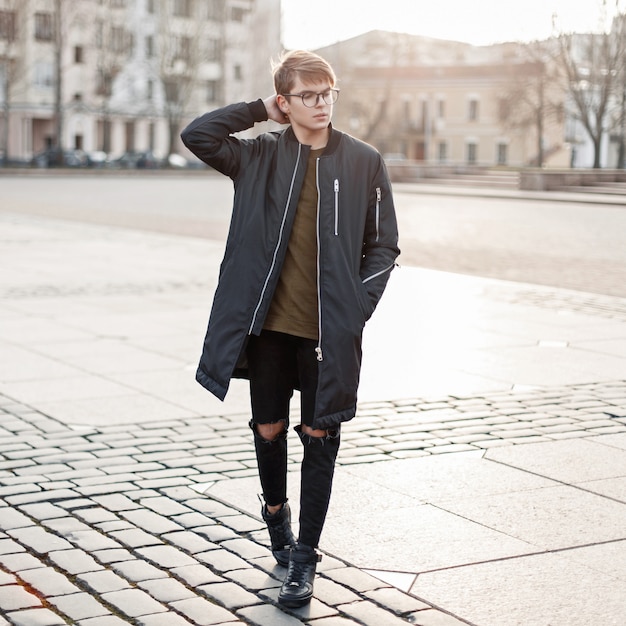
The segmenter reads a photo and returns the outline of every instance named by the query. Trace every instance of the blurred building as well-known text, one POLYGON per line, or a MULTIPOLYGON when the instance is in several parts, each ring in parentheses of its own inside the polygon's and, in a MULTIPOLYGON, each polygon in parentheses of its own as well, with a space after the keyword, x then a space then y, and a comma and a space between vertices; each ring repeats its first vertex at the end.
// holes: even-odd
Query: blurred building
POLYGON ((118 154, 128 151, 151 150, 160 155, 183 151, 178 135, 182 127, 198 114, 231 101, 256 98, 272 89, 269 61, 280 51, 280 0, 61 0, 0 0, 0 154, 5 148, 9 158, 24 159, 52 145, 118 154))
POLYGON ((371 32, 318 50, 336 69, 342 90, 334 114, 334 123, 377 147, 384 154, 391 155, 397 160, 404 158, 431 164, 502 166, 525 166, 538 165, 569 166, 569 145, 565 142, 563 95, 556 82, 550 79, 551 68, 544 62, 529 56, 526 48, 520 44, 512 43, 481 47, 463 43, 381 31, 371 32), (539 108, 543 116, 541 129, 536 122, 539 108))

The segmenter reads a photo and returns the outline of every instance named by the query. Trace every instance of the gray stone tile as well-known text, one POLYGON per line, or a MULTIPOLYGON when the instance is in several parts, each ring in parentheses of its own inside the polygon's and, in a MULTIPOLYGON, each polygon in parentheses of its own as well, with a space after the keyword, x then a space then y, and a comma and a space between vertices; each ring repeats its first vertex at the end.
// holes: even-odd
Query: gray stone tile
POLYGON ((322 541, 323 549, 340 556, 359 567, 369 569, 393 569, 406 572, 420 572, 441 567, 457 566, 478 561, 515 556, 535 551, 534 546, 430 505, 423 505, 410 508, 388 510, 380 508, 364 511, 346 511, 339 515, 333 511, 327 520, 322 541))
POLYGON ((574 562, 562 554, 542 554, 420 574, 411 592, 473 623, 482 626, 501 626, 505 624, 524 624, 559 626, 586 626, 595 622, 615 626, 622 624, 626 608, 626 597, 623 592, 623 580, 603 574, 574 562))
POLYGON ((62 618, 48 609, 44 608, 32 609, 10 613, 6 616, 12 621, 10 623, 14 626, 66 626, 67 622, 62 618))
POLYGON ((571 487, 563 486, 518 493, 501 494, 474 498, 451 500, 439 505, 452 513, 510 537, 514 537, 542 549, 553 550, 625 538, 624 521, 626 517, 626 505, 571 487))
MULTIPOLYGON (((571 484, 593 480, 612 478, 626 475, 626 455, 619 449, 600 444, 596 440, 584 439, 570 439, 563 441, 497 448, 486 452, 485 458, 555 480, 571 484)), ((606 437, 619 437, 619 435, 606 435, 606 437)))

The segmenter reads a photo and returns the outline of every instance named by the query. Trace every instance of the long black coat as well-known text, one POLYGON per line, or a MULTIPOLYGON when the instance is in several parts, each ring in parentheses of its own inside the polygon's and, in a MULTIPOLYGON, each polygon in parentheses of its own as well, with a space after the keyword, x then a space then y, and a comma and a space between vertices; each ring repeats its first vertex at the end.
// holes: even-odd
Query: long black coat
MULTIPOLYGON (((181 136, 186 146, 204 162, 232 179, 234 184, 234 202, 231 222, 201 358, 196 377, 200 384, 223 401, 232 377, 247 377, 245 351, 249 334, 260 334, 281 269, 306 169, 310 147, 299 143, 291 128, 265 133, 254 139, 235 138, 232 134, 252 127, 254 123, 267 120, 267 113, 261 99, 255 102, 234 104, 203 115, 190 123, 181 136)), ((318 214, 317 218, 319 339, 318 347, 319 377, 313 428, 328 429, 355 416, 361 362, 361 341, 364 324, 373 312, 383 292, 399 251, 396 219, 389 179, 381 156, 374 148, 346 134, 331 128, 330 140, 322 156, 317 160, 318 214)))

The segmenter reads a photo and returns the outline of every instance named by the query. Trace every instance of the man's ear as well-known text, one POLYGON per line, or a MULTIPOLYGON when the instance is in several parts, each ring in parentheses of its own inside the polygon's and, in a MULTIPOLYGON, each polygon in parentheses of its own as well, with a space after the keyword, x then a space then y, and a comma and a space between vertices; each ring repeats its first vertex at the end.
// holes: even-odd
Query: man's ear
POLYGON ((287 114, 289 111, 289 107, 288 102, 285 97, 281 94, 277 94, 276 99, 277 104, 279 108, 283 113, 287 114))

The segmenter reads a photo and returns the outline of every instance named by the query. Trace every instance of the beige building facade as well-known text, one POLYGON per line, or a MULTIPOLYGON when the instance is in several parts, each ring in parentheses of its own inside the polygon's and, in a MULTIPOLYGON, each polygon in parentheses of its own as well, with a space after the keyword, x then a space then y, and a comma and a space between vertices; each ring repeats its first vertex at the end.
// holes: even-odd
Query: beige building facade
POLYGON ((160 156, 184 151, 178 136, 182 127, 200 113, 234 100, 260 97, 271 89, 269 62, 280 50, 280 0, 65 0, 0 0, 0 153, 5 151, 9 159, 25 160, 50 146, 105 152, 114 157, 125 152, 151 150, 160 156))
POLYGON ((545 81, 545 68, 542 64, 527 62, 516 44, 485 47, 400 34, 375 31, 318 51, 337 68, 341 91, 334 115, 335 124, 374 145, 384 154, 396 159, 404 158, 434 165, 505 166, 518 167, 538 164, 540 151, 544 165, 569 166, 569 147, 565 142, 564 117, 558 103, 563 97, 558 87, 545 81), (540 84, 544 91, 542 98, 551 104, 550 112, 546 106, 541 131, 537 126, 531 96, 540 84), (517 102, 521 86, 528 103, 517 102))

